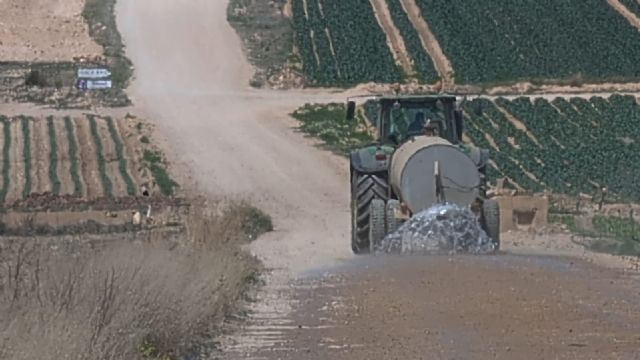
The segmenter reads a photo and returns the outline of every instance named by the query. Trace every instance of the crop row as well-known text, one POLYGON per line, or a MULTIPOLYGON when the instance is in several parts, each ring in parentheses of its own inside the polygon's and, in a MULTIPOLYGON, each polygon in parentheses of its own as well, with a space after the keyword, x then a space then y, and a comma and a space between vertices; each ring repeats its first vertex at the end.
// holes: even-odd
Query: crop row
MULTIPOLYGON (((113 177, 121 176, 126 188, 126 195, 135 195, 137 186, 128 171, 128 165, 125 153, 125 145, 112 118, 100 119, 92 116, 72 120, 71 118, 57 119, 51 116, 44 119, 36 119, 31 117, 19 116, 12 119, 0 115, 0 125, 3 131, 0 141, 2 172, 2 180, 0 190, 0 203, 28 198, 36 192, 45 191, 55 194, 62 194, 66 182, 70 183, 65 194, 80 197, 87 194, 84 182, 92 179, 83 179, 82 168, 87 168, 91 172, 95 171, 100 174, 100 184, 87 184, 86 186, 100 187, 106 197, 114 196, 113 177), (89 144, 79 144, 76 123, 80 121, 88 122, 91 135, 90 139, 95 149, 95 157, 86 158, 82 156, 79 147, 89 144), (107 159, 104 148, 105 142, 114 143, 115 159, 107 159), (103 133, 99 130, 98 121, 106 121, 108 132, 103 133), (109 170, 108 161, 118 161, 118 171, 109 170), (44 173, 47 179, 40 179, 43 162, 46 167, 44 173), (12 147, 17 138, 19 150, 12 147), (36 137, 41 133, 47 136, 40 140, 36 137), (49 150, 45 153, 38 151, 43 147, 49 150), (45 158, 34 158, 41 155, 46 154, 45 158), (59 132, 55 131, 59 127, 59 132)), ((120 190, 117 194, 124 195, 124 190, 120 190)))
POLYGON ((475 145, 491 149, 498 168, 490 168, 490 178, 507 176, 523 188, 533 191, 549 190, 560 193, 576 194, 581 192, 591 193, 598 187, 607 187, 610 192, 624 199, 640 200, 640 190, 637 186, 637 180, 640 176, 640 131, 636 125, 640 120, 640 107, 634 97, 614 95, 607 99, 596 97, 590 99, 574 98, 568 99, 558 98, 550 102, 544 99, 519 98, 514 100, 498 99, 494 102, 487 100, 475 100, 464 107, 469 118, 466 133, 475 145), (472 109, 482 102, 483 116, 476 115, 472 109), (526 127, 526 132, 516 127, 513 121, 521 121, 526 127), (507 118, 512 115, 516 120, 507 118))
POLYGON ((437 81, 438 75, 433 62, 430 56, 427 52, 417 31, 413 25, 401 3, 401 0, 387 0, 388 7, 393 21, 403 37, 407 51, 414 63, 414 68, 420 81, 426 83, 433 83, 437 81))
POLYGON ((369 0, 293 0, 292 5, 294 25, 296 29, 295 40, 303 61, 303 71, 314 85, 331 85, 348 86, 371 81, 387 83, 400 81, 405 76, 396 64, 386 41, 386 36, 376 20, 374 12, 369 0))
POLYGON ((640 67, 636 64, 640 54, 640 34, 605 1, 593 0, 558 1, 554 0, 526 0, 520 1, 506 0, 484 1, 444 0, 416 0, 422 12, 454 66, 456 81, 465 83, 542 79, 565 79, 579 75, 594 81, 615 80, 623 77, 636 79, 640 78, 640 67))

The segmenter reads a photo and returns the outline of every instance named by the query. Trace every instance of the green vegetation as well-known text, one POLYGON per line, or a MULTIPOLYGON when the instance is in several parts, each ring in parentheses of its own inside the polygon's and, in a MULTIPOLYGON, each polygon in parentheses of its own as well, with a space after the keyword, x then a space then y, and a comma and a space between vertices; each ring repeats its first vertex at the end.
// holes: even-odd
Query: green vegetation
POLYGON ((74 127, 72 121, 68 116, 64 118, 65 123, 65 127, 67 134, 69 150, 70 170, 71 174, 74 184, 74 196, 81 196, 83 192, 83 188, 81 179, 80 175, 78 155, 78 146, 76 140, 74 131, 74 127))
POLYGON ((169 175, 165 168, 165 164, 160 153, 156 151, 144 150, 143 159, 155 180, 162 194, 166 196, 170 196, 174 194, 175 189, 178 185, 169 175))
POLYGON ((564 224, 571 233, 584 237, 592 239, 589 245, 592 250, 619 255, 625 255, 640 256, 640 224, 630 217, 596 215, 586 221, 591 226, 579 225, 575 218, 581 215, 555 214, 550 214, 549 219, 550 222, 564 224))
POLYGON ((0 194, 0 201, 1 199, 3 204, 8 192, 10 184, 11 164, 10 158, 11 144, 11 121, 7 118, 3 116, 0 116, 0 121, 3 126, 4 139, 3 144, 3 166, 2 170, 3 178, 3 185, 0 194))
POLYGON ((356 148, 362 144, 371 142, 373 139, 366 129, 366 121, 361 113, 357 114, 356 120, 351 121, 346 119, 346 109, 344 104, 331 103, 333 104, 307 104, 290 115, 301 122, 299 130, 308 135, 323 140, 325 148, 340 154, 346 154, 350 150, 356 148))
POLYGON ((433 83, 437 81, 439 77, 432 60, 430 56, 425 49, 417 31, 409 19, 407 14, 401 4, 400 0, 387 0, 387 2, 393 21, 403 37, 407 50, 410 56, 414 61, 414 65, 419 81, 426 83, 433 83))
POLYGON ((23 198, 27 198, 31 193, 32 184, 31 171, 32 166, 31 147, 30 126, 31 119, 26 117, 20 117, 21 121, 21 125, 23 138, 23 148, 24 170, 25 181, 23 190, 22 194, 23 198))
POLYGON ((57 170, 58 166, 58 150, 57 139, 55 131, 53 116, 49 116, 47 119, 48 132, 50 144, 49 174, 50 179, 52 186, 52 193, 59 194, 61 186, 61 182, 58 176, 57 170))
POLYGON ((405 76, 396 64, 386 41, 386 36, 377 21, 369 0, 323 0, 320 6, 319 0, 293 0, 292 5, 294 26, 296 30, 295 41, 302 57, 304 73, 314 86, 348 86, 371 81, 386 83, 401 81, 405 76), (308 20, 305 15, 305 2, 307 6, 308 20))
POLYGON ((106 120, 111 137, 115 143, 116 153, 118 159, 119 165, 119 169, 120 173, 126 184, 127 188, 127 194, 130 196, 134 196, 136 193, 136 187, 134 182, 129 174, 127 170, 127 162, 124 153, 124 145, 117 130, 111 117, 107 117, 106 120))
POLYGON ((109 68, 112 73, 112 78, 114 85, 119 88, 126 88, 132 73, 132 62, 125 56, 124 47, 121 36, 117 28, 115 14, 115 4, 116 0, 87 0, 82 14, 89 25, 89 34, 97 43, 104 47, 104 54, 108 60, 109 68))
POLYGON ((95 116, 89 115, 87 117, 89 121, 90 127, 91 132, 94 143, 96 147, 96 153, 97 155, 99 172, 101 177, 101 181, 103 186, 104 194, 107 197, 113 197, 113 185, 107 174, 107 164, 105 159, 103 146, 98 130, 97 122, 96 121, 95 116))
POLYGON ((504 176, 511 178, 524 189, 532 191, 541 191, 545 189, 558 193, 577 194, 581 192, 593 194, 597 187, 606 186, 613 199, 640 200, 640 189, 637 184, 640 173, 640 129, 635 124, 640 121, 640 107, 633 96, 614 95, 607 99, 596 97, 589 99, 576 98, 568 99, 558 98, 550 102, 544 99, 519 98, 514 100, 498 99, 494 102, 485 99, 469 102, 463 107, 468 117, 465 131, 475 145, 490 149, 498 167, 488 169, 491 180, 504 176), (524 124, 531 136, 516 128, 500 109, 514 116, 524 124), (482 105, 484 115, 478 116, 473 111, 478 104, 482 105), (489 135, 498 147, 498 151, 494 150, 485 135, 489 135))
POLYGON ((560 2, 553 0, 527 0, 519 1, 507 0, 485 1, 445 0, 416 0, 422 12, 454 67, 457 81, 461 83, 510 82, 520 80, 568 79, 578 76, 590 81, 636 80, 640 78, 640 69, 636 63, 640 55, 640 34, 604 0, 568 0, 560 2))

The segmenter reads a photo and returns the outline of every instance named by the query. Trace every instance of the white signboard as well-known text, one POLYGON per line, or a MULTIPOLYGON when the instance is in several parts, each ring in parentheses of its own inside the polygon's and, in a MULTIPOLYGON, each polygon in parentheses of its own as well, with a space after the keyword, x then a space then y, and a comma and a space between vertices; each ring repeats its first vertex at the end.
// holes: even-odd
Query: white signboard
POLYGON ((86 90, 108 89, 112 87, 112 81, 110 80, 78 80, 78 81, 77 85, 79 89, 86 90))
POLYGON ((90 78, 94 79, 99 78, 103 78, 111 76, 111 72, 107 69, 101 68, 97 68, 95 69, 78 69, 78 78, 90 78))

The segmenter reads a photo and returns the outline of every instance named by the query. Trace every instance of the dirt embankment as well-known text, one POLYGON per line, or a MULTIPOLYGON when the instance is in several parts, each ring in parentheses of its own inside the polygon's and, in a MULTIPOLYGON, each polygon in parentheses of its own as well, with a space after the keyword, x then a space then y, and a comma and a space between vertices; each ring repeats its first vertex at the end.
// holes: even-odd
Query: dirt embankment
POLYGON ((414 73, 411 60, 404 43, 404 40, 398 29, 393 22, 385 0, 370 0, 374 10, 377 19, 387 38, 388 45, 397 63, 400 64, 406 74, 410 75, 414 73))

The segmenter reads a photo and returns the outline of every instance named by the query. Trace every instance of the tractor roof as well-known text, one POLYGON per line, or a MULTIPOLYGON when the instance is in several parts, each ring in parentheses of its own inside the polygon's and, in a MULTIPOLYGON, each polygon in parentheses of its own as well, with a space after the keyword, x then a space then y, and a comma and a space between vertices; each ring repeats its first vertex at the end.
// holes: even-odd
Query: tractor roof
POLYGON ((438 99, 447 101, 456 101, 456 96, 452 95, 444 94, 440 94, 438 95, 403 95, 393 96, 387 95, 379 97, 379 102, 393 102, 397 101, 406 102, 432 102, 438 100, 438 99))

